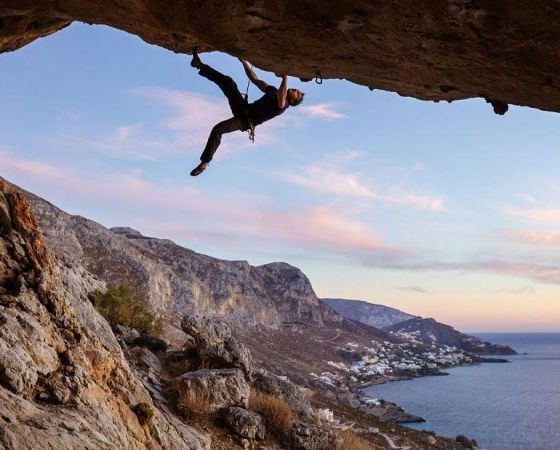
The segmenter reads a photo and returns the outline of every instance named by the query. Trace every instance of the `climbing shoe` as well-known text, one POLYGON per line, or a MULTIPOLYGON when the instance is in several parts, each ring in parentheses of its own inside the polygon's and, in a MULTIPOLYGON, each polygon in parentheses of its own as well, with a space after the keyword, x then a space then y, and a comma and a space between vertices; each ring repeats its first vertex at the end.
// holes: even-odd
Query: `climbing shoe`
POLYGON ((192 59, 190 64, 192 67, 200 69, 202 65, 202 63, 198 55, 198 51, 197 47, 193 47, 192 52, 192 59))
POLYGON ((203 172, 205 171, 208 166, 208 163, 201 162, 197 167, 193 169, 190 173, 191 176, 197 176, 203 172))

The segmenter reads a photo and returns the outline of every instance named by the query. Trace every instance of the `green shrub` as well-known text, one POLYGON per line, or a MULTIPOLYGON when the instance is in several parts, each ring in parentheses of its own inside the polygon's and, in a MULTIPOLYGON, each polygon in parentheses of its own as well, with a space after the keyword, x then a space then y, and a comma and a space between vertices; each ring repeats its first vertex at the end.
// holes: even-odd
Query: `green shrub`
POLYGON ((157 336, 161 331, 161 320, 155 317, 149 310, 146 296, 138 290, 128 285, 109 285, 106 292, 95 291, 89 294, 89 298, 94 306, 105 318, 112 326, 119 324, 134 328, 143 333, 157 336))

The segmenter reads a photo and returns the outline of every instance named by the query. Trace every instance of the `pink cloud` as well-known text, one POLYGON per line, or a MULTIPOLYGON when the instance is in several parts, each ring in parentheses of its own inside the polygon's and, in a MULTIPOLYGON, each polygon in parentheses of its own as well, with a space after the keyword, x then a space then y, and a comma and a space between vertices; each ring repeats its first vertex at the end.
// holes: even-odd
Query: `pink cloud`
POLYGON ((323 207, 317 207, 307 210, 274 211, 267 208, 260 197, 256 198, 221 192, 214 194, 185 186, 172 186, 160 185, 143 179, 141 171, 135 170, 128 173, 108 173, 100 174, 68 167, 60 167, 32 160, 0 154, 0 165, 5 175, 16 182, 23 181, 39 194, 47 195, 51 201, 56 197, 71 197, 79 200, 93 208, 101 203, 104 211, 116 211, 132 223, 118 224, 138 227, 138 223, 147 225, 149 232, 159 236, 191 241, 195 239, 213 242, 217 237, 223 241, 242 241, 251 244, 274 246, 283 245, 297 250, 315 251, 361 258, 375 254, 392 257, 400 255, 403 251, 387 245, 379 235, 371 230, 364 224, 323 207))
POLYGON ((339 171, 318 165, 310 165, 297 172, 277 172, 273 175, 284 181, 302 186, 313 191, 326 194, 332 194, 367 199, 380 202, 413 207, 430 211, 437 212, 444 209, 445 200, 441 198, 428 195, 422 195, 404 192, 396 192, 385 194, 379 194, 363 183, 355 173, 339 171))
MULTIPOLYGON (((163 119, 161 123, 162 126, 177 133, 175 139, 180 146, 196 146, 200 147, 204 145, 213 126, 217 123, 233 116, 225 98, 226 97, 214 97, 193 92, 176 90, 158 87, 145 87, 129 90, 133 94, 145 97, 171 108, 171 114, 163 119)), ((249 146, 249 142, 246 133, 236 132, 225 135, 219 155, 232 151, 252 149, 253 145, 249 146)), ((258 127, 257 133, 258 139, 255 140, 255 147, 266 145, 274 141, 274 130, 283 126, 278 121, 258 127)))
POLYGON ((367 265, 386 269, 416 271, 444 271, 475 272, 492 273, 497 275, 501 275, 525 278, 544 283, 553 284, 560 284, 560 266, 553 264, 548 265, 544 264, 495 260, 481 260, 479 261, 455 262, 435 262, 409 263, 392 263, 366 262, 367 265))
POLYGON ((524 229, 526 230, 506 230, 499 232, 499 236, 508 241, 515 243, 538 246, 547 246, 556 247, 560 246, 560 233, 555 232, 524 229))
POLYGON ((287 241, 291 241, 303 246, 310 244, 314 247, 332 251, 367 253, 372 252, 383 252, 392 253, 396 251, 388 247, 380 236, 368 230, 363 224, 341 216, 323 207, 317 207, 308 212, 290 213, 279 213, 261 216, 259 229, 264 230, 272 230, 270 237, 275 237, 287 241))
POLYGON ((504 210, 505 215, 512 218, 530 222, 541 223, 551 225, 560 225, 560 209, 550 208, 537 208, 529 207, 531 208, 517 207, 506 207, 504 210))

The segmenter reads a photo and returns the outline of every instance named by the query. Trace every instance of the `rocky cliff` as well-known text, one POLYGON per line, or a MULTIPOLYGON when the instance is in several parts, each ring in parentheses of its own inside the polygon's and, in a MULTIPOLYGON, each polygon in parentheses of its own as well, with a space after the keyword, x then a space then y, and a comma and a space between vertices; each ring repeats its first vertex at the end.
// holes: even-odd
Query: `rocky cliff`
POLYGON ((325 78, 343 78, 362 85, 427 100, 453 100, 477 97, 487 98, 497 113, 505 113, 508 103, 560 112, 560 81, 557 68, 557 57, 560 51, 560 4, 554 0, 542 0, 537 3, 524 0, 395 0, 391 1, 287 0, 262 1, 252 0, 88 0, 0 0, 0 52, 18 49, 38 38, 56 32, 74 21, 107 25, 137 35, 145 41, 177 52, 188 53, 195 44, 205 50, 217 50, 249 59, 260 68, 311 79, 319 72, 325 78))
POLYGON ((299 269, 284 263, 274 263, 254 267, 243 261, 226 261, 203 255, 177 245, 171 241, 146 237, 134 230, 125 227, 109 230, 97 223, 82 217, 70 215, 34 195, 26 193, 47 242, 55 253, 66 262, 84 267, 107 283, 127 283, 138 287, 148 294, 152 310, 159 316, 165 319, 165 334, 168 339, 182 344, 184 337, 180 325, 182 315, 195 313, 224 317, 233 325, 277 328, 300 324, 321 326, 327 321, 339 322, 343 319, 331 310, 320 304, 307 277, 299 269))
POLYGON ((107 322, 96 312, 87 298, 87 291, 101 288, 103 284, 81 268, 59 263, 46 247, 27 201, 0 178, 0 448, 17 450, 45 448, 47 441, 50 448, 95 449, 119 448, 126 449, 150 449, 161 448, 210 449, 210 438, 176 419, 165 407, 154 402, 147 390, 126 361, 120 347, 107 322), (138 414, 140 410, 149 412, 150 419, 138 414))

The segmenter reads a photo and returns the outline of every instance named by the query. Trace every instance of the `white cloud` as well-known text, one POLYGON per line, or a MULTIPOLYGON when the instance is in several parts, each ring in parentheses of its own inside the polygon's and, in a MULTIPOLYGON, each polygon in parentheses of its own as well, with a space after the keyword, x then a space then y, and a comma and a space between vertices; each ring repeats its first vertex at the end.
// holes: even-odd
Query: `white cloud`
POLYGON ((319 103, 317 104, 306 105, 304 104, 298 106, 298 110, 303 113, 313 118, 318 118, 328 120, 332 120, 339 119, 347 117, 334 109, 334 105, 331 103, 319 103))

